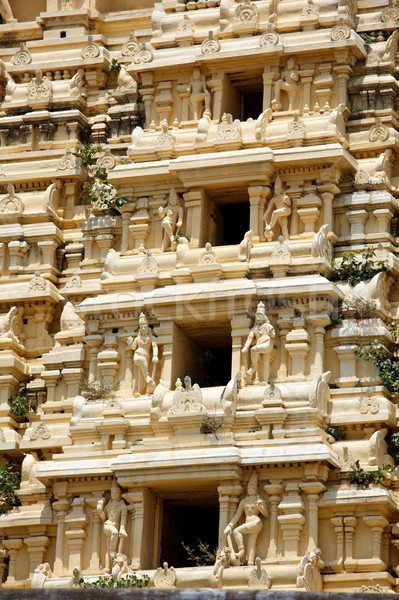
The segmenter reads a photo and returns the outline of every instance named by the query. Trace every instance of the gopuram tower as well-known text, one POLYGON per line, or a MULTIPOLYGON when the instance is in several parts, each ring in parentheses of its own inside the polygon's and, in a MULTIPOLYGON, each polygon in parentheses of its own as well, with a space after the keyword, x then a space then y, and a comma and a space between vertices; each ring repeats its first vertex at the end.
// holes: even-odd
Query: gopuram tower
POLYGON ((3 588, 96 586, 100 575, 112 585, 138 578, 148 586, 327 591, 397 591, 399 554, 399 429, 397 410, 399 387, 399 289, 398 285, 399 147, 399 4, 393 0, 161 0, 0 0, 0 512, 0 578, 3 588))

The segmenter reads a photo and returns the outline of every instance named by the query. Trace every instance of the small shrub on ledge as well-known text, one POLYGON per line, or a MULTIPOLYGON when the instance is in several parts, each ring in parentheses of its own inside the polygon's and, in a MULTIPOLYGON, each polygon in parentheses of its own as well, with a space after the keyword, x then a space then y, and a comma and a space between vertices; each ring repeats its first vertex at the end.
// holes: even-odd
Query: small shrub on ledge
POLYGON ((368 344, 363 344, 355 348, 354 354, 357 358, 361 358, 366 363, 372 363, 378 368, 380 380, 386 388, 392 392, 399 392, 399 363, 388 355, 387 351, 381 343, 376 338, 368 344))
POLYGON ((89 381, 80 381, 80 387, 81 391, 85 394, 86 398, 90 400, 96 400, 104 398, 108 396, 112 391, 117 389, 119 386, 112 384, 107 384, 103 382, 95 380, 91 380, 89 381))
POLYGON ((20 504, 19 500, 15 492, 19 485, 20 475, 15 465, 4 462, 0 465, 0 514, 4 514, 8 510, 10 506, 15 506, 20 504))
POLYGON ((10 406, 10 414, 14 417, 20 418, 24 418, 30 411, 37 412, 37 406, 35 394, 28 391, 25 385, 21 384, 17 393, 13 395, 8 398, 8 402, 10 406))
POLYGON ((361 466, 358 459, 351 467, 351 471, 348 472, 347 477, 347 481, 351 484, 355 484, 364 487, 368 487, 372 483, 382 483, 387 479, 386 474, 392 472, 392 466, 389 464, 384 464, 378 467, 377 471, 365 471, 361 466))
POLYGON ((352 288, 362 281, 367 281, 371 279, 380 272, 384 272, 390 270, 384 261, 380 261, 375 260, 375 252, 369 248, 362 250, 343 253, 339 262, 332 260, 332 271, 331 281, 338 281, 347 282, 352 288))
POLYGON ((113 575, 107 575, 101 576, 95 581, 88 582, 81 578, 79 582, 80 586, 84 588, 142 588, 148 586, 150 579, 149 575, 143 574, 142 576, 138 576, 134 573, 132 574, 128 574, 124 577, 122 577, 118 580, 114 580, 113 575))

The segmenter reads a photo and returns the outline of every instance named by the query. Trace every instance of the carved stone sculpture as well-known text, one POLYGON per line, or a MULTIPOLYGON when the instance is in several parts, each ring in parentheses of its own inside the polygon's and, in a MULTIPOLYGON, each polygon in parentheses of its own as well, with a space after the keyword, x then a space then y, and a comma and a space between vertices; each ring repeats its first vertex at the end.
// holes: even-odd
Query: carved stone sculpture
POLYGON ((158 588, 168 588, 175 587, 176 579, 176 574, 175 570, 173 566, 169 568, 167 562, 163 562, 163 567, 159 567, 156 571, 153 578, 154 586, 158 588))
POLYGON ((193 116, 193 120, 197 121, 205 110, 206 111, 210 112, 210 93, 207 87, 206 80, 197 66, 193 70, 193 79, 191 83, 190 105, 191 105, 193 116), (203 111, 203 107, 205 107, 203 111))
POLYGON ((219 588, 219 589, 223 587, 223 579, 224 569, 230 567, 231 553, 231 548, 227 546, 217 550, 215 565, 214 565, 211 577, 211 584, 212 588, 219 588))
POLYGON ((50 81, 47 77, 42 75, 42 72, 38 69, 36 69, 35 76, 31 81, 28 87, 28 99, 31 100, 46 99, 50 99, 52 95, 52 85, 50 81))
POLYGON ((241 560, 246 559, 248 564, 255 564, 255 555, 256 539, 262 528, 262 520, 260 514, 268 518, 268 512, 266 502, 258 495, 257 476, 255 470, 248 481, 247 494, 240 502, 235 515, 224 531, 225 535, 227 536, 228 544, 231 550, 232 561, 234 565, 239 565, 241 560), (238 525, 239 521, 244 515, 245 521, 242 525, 238 525), (247 548, 245 552, 244 539, 245 535, 247 542, 247 548), (236 551, 234 547, 232 536, 237 547, 236 551))
POLYGON ((11 184, 7 184, 7 194, 0 202, 0 213, 17 213, 21 214, 24 210, 24 204, 20 198, 15 194, 15 187, 11 184))
POLYGON ((254 231, 250 230, 245 233, 243 240, 239 243, 239 253, 238 260, 244 262, 250 260, 251 256, 251 251, 253 247, 253 232, 254 231))
POLYGON ((129 336, 127 342, 129 349, 134 351, 133 358, 134 365, 137 367, 137 389, 138 393, 152 393, 155 388, 155 372, 158 361, 158 347, 153 334, 148 324, 145 314, 141 313, 139 317, 139 329, 136 337, 129 336), (150 376, 150 363, 152 366, 152 372, 150 376))
POLYGON ((19 343, 19 336, 21 332, 19 325, 17 321, 20 316, 20 312, 18 308, 14 306, 5 314, 0 314, 0 339, 11 339, 19 343))
POLYGON ((0 0, 0 14, 4 22, 11 23, 9 22, 14 22, 17 20, 13 17, 13 13, 8 0, 0 0))
POLYGON ((111 564, 117 552, 120 554, 122 553, 124 540, 127 536, 126 528, 127 508, 126 502, 122 499, 120 487, 114 480, 111 487, 111 498, 105 505, 105 499, 101 499, 97 504, 97 512, 104 524, 104 532, 107 538, 106 564, 105 565, 107 572, 111 572, 111 564))
POLYGON ((193 385, 189 376, 184 376, 184 388, 182 385, 180 379, 177 380, 176 387, 173 398, 173 404, 168 412, 168 416, 178 415, 182 415, 186 413, 197 413, 204 412, 205 408, 203 404, 203 400, 201 390, 197 383, 193 385))
POLYGON ((278 111, 282 110, 282 92, 285 92, 288 96, 288 110, 294 110, 299 86, 299 74, 296 65, 296 61, 294 57, 290 57, 287 61, 286 68, 282 71, 280 79, 275 82, 275 97, 272 101, 271 105, 273 110, 278 111))
POLYGON ((60 320, 61 332, 64 332, 76 330, 83 330, 84 333, 85 323, 76 313, 73 305, 69 300, 65 305, 61 314, 60 320))
POLYGON ((268 574, 266 569, 262 569, 261 564, 261 559, 258 555, 255 560, 256 567, 250 574, 248 578, 248 587, 258 589, 269 589, 271 585, 271 578, 268 574))
POLYGON ((174 247, 174 238, 181 227, 183 222, 183 209, 179 202, 178 196, 174 188, 171 188, 169 196, 169 200, 165 206, 159 208, 159 214, 162 219, 161 223, 163 231, 162 246, 161 244, 162 251, 168 250, 169 246, 174 247))
POLYGON ((289 235, 288 230, 288 218, 291 213, 291 199, 284 191, 280 177, 277 176, 274 187, 274 195, 269 202, 266 210, 264 214, 265 228, 265 235, 266 239, 271 240, 276 226, 280 225, 281 233, 284 239, 288 239, 289 235), (271 214, 270 221, 269 218, 270 212, 271 214))
POLYGON ((322 591, 323 586, 320 571, 325 566, 321 558, 321 552, 319 548, 314 548, 312 551, 307 553, 301 560, 298 567, 297 587, 303 588, 307 591, 322 591))
POLYGON ((35 570, 31 582, 31 588, 37 589, 39 588, 43 588, 44 584, 47 579, 52 577, 52 572, 49 563, 41 563, 35 570))
POLYGON ((260 383, 267 383, 269 378, 270 357, 273 349, 273 340, 275 336, 275 331, 268 318, 265 313, 265 307, 263 303, 259 301, 255 316, 255 323, 250 332, 242 351, 245 357, 250 349, 251 364, 250 368, 246 371, 245 378, 246 383, 252 383, 256 373, 260 383))

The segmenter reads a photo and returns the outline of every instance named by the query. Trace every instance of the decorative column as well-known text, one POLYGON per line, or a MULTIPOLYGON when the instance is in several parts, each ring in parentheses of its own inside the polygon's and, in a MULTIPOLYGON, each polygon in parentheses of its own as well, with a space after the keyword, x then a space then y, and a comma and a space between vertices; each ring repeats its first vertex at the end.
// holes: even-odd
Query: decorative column
POLYGON ((0 275, 4 275, 6 271, 5 257, 6 255, 5 251, 6 249, 6 243, 2 242, 0 242, 0 275))
POLYGON ((29 578, 33 577, 34 570, 39 564, 43 563, 44 557, 46 550, 50 543, 50 538, 46 536, 33 536, 24 539, 24 542, 27 547, 29 555, 29 578))
POLYGON ((79 389, 80 381, 82 380, 83 372, 83 368, 64 368, 61 373, 65 381, 67 387, 67 391, 66 396, 69 400, 75 398, 78 393, 79 389))
POLYGON ((82 555, 83 545, 87 534, 85 530, 88 522, 85 512, 85 499, 82 497, 77 497, 73 499, 71 512, 65 519, 65 523, 68 529, 65 533, 69 550, 68 570, 71 572, 76 567, 82 568, 82 555))
POLYGON ((217 72, 212 74, 212 78, 207 81, 207 85, 210 89, 212 93, 213 98, 212 109, 212 118, 215 122, 219 122, 222 115, 221 111, 222 103, 222 81, 221 74, 217 72))
POLYGON ((203 240, 202 221, 202 214, 205 204, 206 198, 206 194, 205 190, 201 188, 202 189, 194 189, 189 191, 184 194, 186 211, 186 226, 185 230, 190 238, 190 247, 194 248, 203 247, 205 240, 203 240))
POLYGON ((250 219, 249 228, 253 233, 253 241, 258 242, 264 238, 264 223, 263 219, 264 213, 265 200, 270 194, 270 188, 262 185, 248 186, 249 201, 250 205, 250 219))
POLYGON ((278 327, 278 349, 279 355, 277 377, 278 380, 285 380, 288 375, 288 355, 286 347, 286 337, 292 327, 293 315, 293 310, 289 309, 289 311, 283 308, 280 313, 280 317, 276 323, 278 327))
POLYGON ((158 344, 162 349, 162 363, 161 380, 168 389, 174 389, 174 385, 176 380, 179 375, 178 374, 174 377, 175 374, 173 370, 173 338, 174 329, 176 326, 173 322, 170 317, 163 318, 159 317, 159 327, 157 330, 158 340, 158 344))
POLYGON ((57 512, 57 531, 55 555, 54 565, 53 570, 56 575, 62 576, 64 569, 64 555, 65 533, 65 518, 70 505, 69 501, 65 499, 63 499, 53 502, 52 506, 57 512))
POLYGON ((391 229, 391 222, 394 215, 388 208, 381 208, 373 211, 374 216, 376 217, 377 223, 378 233, 388 237, 390 233, 391 229))
POLYGON ((141 569, 141 556, 144 527, 144 488, 138 488, 131 492, 127 493, 122 496, 129 502, 129 508, 134 519, 133 530, 130 535, 131 541, 131 563, 130 567, 134 570, 141 569))
POLYGON ((55 240, 46 240, 44 241, 38 241, 38 246, 41 250, 42 257, 41 266, 44 265, 54 267, 55 265, 55 255, 58 244, 55 240))
POLYGON ((357 345, 351 344, 346 344, 334 347, 335 352, 337 353, 340 364, 340 373, 339 378, 336 382, 337 387, 353 387, 357 381, 356 372, 356 360, 354 353, 357 345))
POLYGON ((16 580, 16 561, 19 550, 23 547, 23 543, 22 539, 10 539, 1 541, 8 551, 9 557, 9 564, 8 577, 6 581, 7 584, 14 583, 16 580))
POLYGON ((219 501, 219 524, 218 547, 223 548, 226 544, 226 538, 224 531, 235 512, 238 502, 238 498, 242 493, 242 488, 239 482, 234 482, 230 480, 222 481, 220 486, 218 487, 219 501))
POLYGON ((83 337, 82 339, 89 348, 88 352, 89 356, 89 368, 88 381, 92 381, 96 379, 97 358, 98 354, 98 350, 103 341, 103 337, 97 333, 92 335, 88 335, 83 337))
POLYGON ((96 497, 94 498, 86 498, 85 501, 86 504, 93 509, 92 514, 91 543, 91 555, 89 565, 89 572, 96 574, 101 569, 100 560, 100 551, 101 543, 100 545, 101 535, 101 526, 102 522, 100 517, 96 509, 98 502, 102 497, 96 497))
POLYGON ((125 211, 124 208, 119 209, 122 214, 122 230, 121 251, 123 252, 129 250, 129 228, 130 220, 133 214, 133 207, 129 206, 125 211))
POLYGON ((368 217, 368 213, 365 209, 356 210, 348 211, 346 215, 350 224, 351 229, 350 234, 352 239, 357 240, 364 240, 365 233, 364 229, 365 223, 368 217))
POLYGON ((142 98, 144 104, 145 110, 145 129, 149 129, 148 128, 152 120, 152 112, 153 102, 155 90, 153 86, 153 72, 142 72, 140 76, 141 76, 141 85, 139 88, 139 92, 142 98))
POLYGON ((130 220, 129 229, 134 242, 134 249, 138 250, 141 246, 145 246, 150 230, 150 216, 148 211, 149 201, 147 197, 140 197, 136 203, 136 210, 130 220))
POLYGON ((274 483, 263 486, 265 491, 269 496, 270 507, 269 526, 270 538, 268 551, 267 554, 267 558, 277 558, 278 525, 278 505, 282 494, 284 490, 283 486, 281 485, 281 480, 276 480, 274 483))
POLYGON ((305 482, 300 484, 301 489, 307 494, 308 506, 308 551, 312 550, 316 547, 318 547, 318 502, 320 493, 327 488, 320 482, 305 482))
POLYGON ((186 83, 177 85, 177 90, 179 94, 181 103, 180 116, 180 121, 183 122, 188 121, 188 116, 189 100, 191 88, 190 83, 186 83))
POLYGON ((363 520, 368 526, 371 530, 372 538, 372 556, 373 560, 377 560, 382 563, 381 551, 382 549, 382 537, 383 531, 389 524, 388 520, 381 516, 375 515, 377 516, 363 516, 363 520))
POLYGON ((119 368, 119 362, 120 358, 117 349, 118 341, 115 335, 105 337, 102 351, 98 353, 97 357, 98 365, 102 379, 107 384, 113 384, 116 373, 119 368))
POLYGON ((244 359, 243 359, 241 351, 243 346, 243 338, 248 336, 251 325, 251 320, 247 317, 245 315, 236 317, 231 320, 232 351, 231 372, 231 376, 233 377, 241 370, 242 366, 246 369, 246 365, 242 365, 244 359))
POLYGON ((353 558, 353 540, 356 524, 357 526, 357 519, 353 515, 348 517, 344 517, 345 539, 345 553, 346 557, 344 561, 345 570, 352 573, 355 569, 357 563, 353 558))
POLYGON ((52 402, 56 401, 56 389, 57 383, 61 375, 60 370, 51 370, 47 371, 43 371, 40 376, 45 380, 46 384, 47 391, 46 402, 52 402))
POLYGON ((301 82, 303 85, 303 113, 308 113, 310 108, 311 102, 311 86, 313 79, 314 71, 313 67, 308 69, 303 69, 298 72, 301 78, 301 82))
POLYGON ((154 194, 152 198, 148 202, 152 212, 151 227, 153 243, 153 248, 160 248, 162 241, 162 227, 161 222, 162 220, 159 214, 159 209, 161 206, 165 206, 166 201, 167 202, 165 194, 154 194))
POLYGON ((309 352, 309 347, 310 337, 305 328, 305 319, 301 317, 294 319, 293 324, 294 328, 287 334, 285 346, 291 358, 291 373, 289 378, 293 380, 302 380, 306 371, 306 358, 309 352))
POLYGON ((335 195, 340 193, 340 189, 336 185, 332 183, 326 183, 318 186, 318 190, 320 194, 322 200, 323 214, 323 223, 327 223, 330 224, 331 229, 334 233, 334 218, 332 205, 333 201, 335 195))
POLYGON ((271 107, 272 95, 272 90, 273 82, 275 78, 275 73, 270 70, 271 66, 266 66, 262 75, 263 81, 263 111, 271 107))
POLYGON ((323 314, 321 315, 307 316, 307 322, 313 327, 314 335, 314 355, 310 373, 313 376, 321 375, 324 371, 324 344, 325 328, 330 322, 328 315, 323 314))
POLYGON ((344 534, 343 517, 335 517, 330 520, 334 526, 336 537, 336 561, 334 567, 338 570, 343 570, 344 554, 344 534))
POLYGON ((22 261, 25 255, 29 248, 29 245, 24 241, 13 241, 8 243, 9 261, 9 273, 10 277, 17 276, 23 269, 22 261))
POLYGON ((278 506, 279 510, 283 513, 277 517, 282 532, 284 549, 284 556, 290 558, 298 557, 300 539, 305 519, 303 515, 304 505, 299 492, 299 483, 287 483, 285 487, 285 494, 282 500, 278 506))
POLYGON ((350 74, 352 70, 350 66, 346 64, 341 65, 334 66, 334 70, 337 74, 338 79, 339 83, 339 104, 345 104, 345 106, 348 106, 347 89, 347 84, 350 74))

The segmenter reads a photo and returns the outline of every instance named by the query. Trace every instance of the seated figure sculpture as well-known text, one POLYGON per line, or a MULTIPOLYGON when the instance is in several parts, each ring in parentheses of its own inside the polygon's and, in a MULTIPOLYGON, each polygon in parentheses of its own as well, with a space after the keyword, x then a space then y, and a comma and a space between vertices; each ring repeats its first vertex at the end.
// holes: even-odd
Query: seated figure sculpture
POLYGON ((178 196, 174 188, 171 188, 169 196, 169 202, 163 207, 159 207, 159 214, 162 219, 162 223, 161 223, 163 231, 162 246, 161 244, 162 251, 167 251, 170 245, 172 249, 175 247, 174 240, 175 236, 178 232, 182 225, 183 219, 183 209, 180 204, 178 196))
POLYGON ((268 318, 265 313, 265 307, 263 302, 259 302, 257 308, 255 316, 255 323, 250 332, 241 353, 246 355, 250 348, 251 362, 251 366, 246 372, 244 379, 247 384, 252 383, 256 373, 260 383, 267 383, 269 378, 270 358, 273 347, 273 340, 275 336, 275 331, 268 318))
POLYGON ((133 362, 137 369, 136 390, 139 395, 144 392, 151 393, 154 391, 156 385, 154 380, 156 367, 158 360, 158 347, 153 334, 148 324, 147 318, 145 314, 141 313, 139 317, 139 328, 138 335, 134 338, 131 336, 128 337, 127 342, 129 349, 134 350, 133 358, 133 362), (149 372, 150 366, 150 355, 152 349, 152 376, 149 372))
POLYGON ((282 71, 281 78, 275 82, 275 97, 271 103, 272 110, 278 111, 282 110, 282 105, 281 96, 282 92, 286 92, 288 96, 288 110, 295 110, 295 103, 299 87, 299 75, 296 66, 296 62, 294 57, 290 57, 287 61, 286 68, 282 71))
POLYGON ((260 516, 269 517, 265 500, 258 495, 257 476, 255 470, 248 481, 247 494, 240 502, 235 515, 224 531, 231 551, 232 564, 239 565, 242 559, 246 558, 248 565, 255 564, 256 539, 262 528, 262 521, 260 516), (236 526, 240 520, 242 516, 246 516, 243 524, 236 526), (247 549, 245 554, 244 539, 244 534, 247 539, 247 549), (237 552, 234 548, 231 537, 232 535, 237 546, 237 552))
POLYGON ((97 512, 104 524, 104 533, 107 538, 106 567, 107 572, 111 572, 111 566, 116 553, 122 554, 124 539, 128 536, 126 531, 127 507, 125 502, 121 496, 121 491, 119 485, 114 481, 111 487, 111 498, 105 506, 105 499, 99 500, 97 504, 97 512))
POLYGON ((274 195, 269 202, 266 210, 264 214, 264 221, 266 222, 264 236, 269 241, 273 238, 274 230, 278 224, 279 225, 284 239, 287 239, 289 235, 288 230, 288 218, 291 213, 291 199, 284 191, 280 177, 277 177, 274 186, 274 195), (272 213, 269 221, 269 216, 272 211, 272 213))

